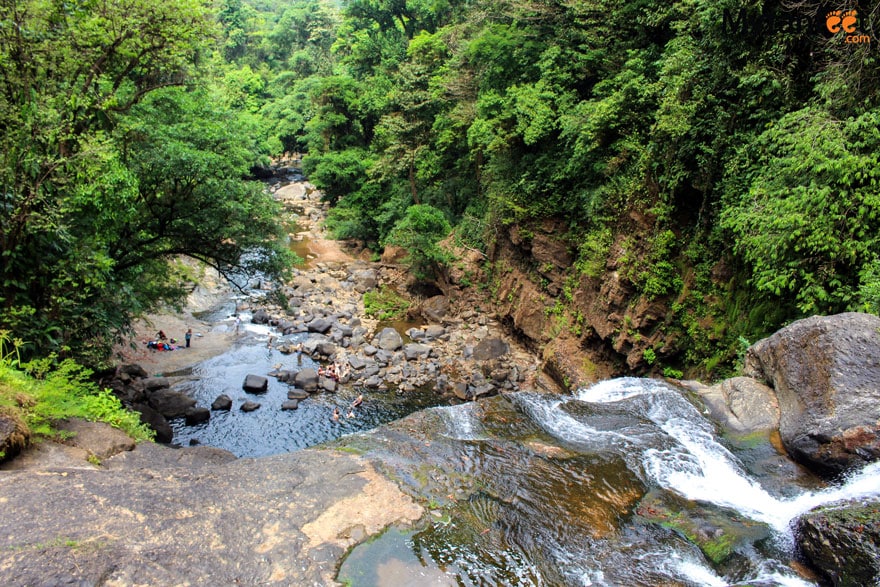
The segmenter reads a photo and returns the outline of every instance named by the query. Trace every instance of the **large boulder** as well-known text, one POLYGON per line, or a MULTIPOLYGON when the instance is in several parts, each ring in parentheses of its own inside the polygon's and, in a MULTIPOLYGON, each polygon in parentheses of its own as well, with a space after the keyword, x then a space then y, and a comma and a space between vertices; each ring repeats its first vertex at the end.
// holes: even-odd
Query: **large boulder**
POLYGON ((355 291, 362 294, 376 288, 378 285, 378 274, 375 269, 369 268, 352 272, 352 278, 354 282, 355 291))
POLYGON ((165 417, 149 405, 145 403, 132 405, 133 409, 139 412, 141 422, 148 425, 156 433, 155 440, 159 443, 171 443, 173 439, 173 430, 165 417))
POLYGON ((85 449, 99 459, 103 460, 119 453, 133 450, 136 446, 136 442, 123 431, 102 422, 92 422, 76 418, 72 418, 56 423, 56 428, 70 436, 64 442, 71 446, 85 449))
POLYGON ((774 388, 780 407, 780 433, 784 446, 795 459, 823 473, 837 474, 880 458, 880 317, 858 313, 846 313, 832 316, 815 316, 795 322, 748 348, 744 374, 765 381, 774 388))
POLYGON ((711 412, 712 416, 726 428, 739 433, 748 433, 779 429, 779 405, 773 390, 761 382, 749 377, 733 377, 709 388, 697 382, 681 382, 684 386, 698 393, 711 412))
POLYGON ((509 352, 509 345, 500 338, 488 338, 479 342, 473 350, 473 359, 481 361, 486 361, 499 358, 503 356, 509 352))
POLYGON ((196 400, 181 392, 175 391, 168 388, 162 388, 155 391, 147 397, 149 405, 165 418, 174 418, 183 417, 189 408, 195 406, 196 400))
POLYGON ((401 348, 403 344, 403 340, 401 336, 394 328, 386 327, 373 339, 373 344, 381 349, 388 351, 395 351, 401 348))
POLYGON ((245 391, 251 393, 263 393, 267 391, 268 385, 268 380, 266 377, 252 374, 248 374, 245 379, 242 386, 245 391))
POLYGON ((308 328, 309 332, 324 334, 330 330, 333 324, 331 320, 324 318, 318 318, 308 323, 308 328))
POLYGON ((439 322, 448 314, 450 307, 450 301, 446 296, 438 295, 427 299, 420 305, 419 309, 422 316, 429 321, 434 322, 439 322))
POLYGON ((191 426, 206 422, 210 419, 210 412, 207 408, 195 406, 186 411, 185 418, 186 424, 191 426))
POLYGON ((432 350, 431 346, 424 344, 414 343, 410 343, 403 346, 403 351, 406 358, 409 361, 417 360, 421 358, 427 358, 430 354, 432 350))
POLYGON ((294 378, 294 382, 297 387, 308 392, 315 392, 318 388, 318 375, 315 369, 311 368, 305 368, 298 372, 294 378))
POLYGON ((211 409, 217 411, 227 411, 231 410, 233 402, 230 396, 222 394, 213 401, 211 405, 211 409))
POLYGON ((833 586, 853 586, 880 585, 880 502, 875 501, 863 503, 859 501, 837 506, 817 508, 800 517, 795 528, 799 550, 812 565, 823 573, 833 586))

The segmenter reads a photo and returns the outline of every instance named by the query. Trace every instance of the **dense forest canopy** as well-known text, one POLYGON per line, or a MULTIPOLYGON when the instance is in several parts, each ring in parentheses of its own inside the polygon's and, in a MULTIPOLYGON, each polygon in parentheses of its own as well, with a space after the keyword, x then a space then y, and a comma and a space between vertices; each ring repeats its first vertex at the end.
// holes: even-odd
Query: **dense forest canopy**
POLYGON ((848 310, 880 311, 880 195, 880 70, 877 66, 880 7, 866 3, 616 0, 220 0, 210 7, 193 1, 44 2, 3 0, 0 55, 3 144, 2 326, 38 344, 63 344, 84 328, 98 336, 180 290, 169 256, 186 254, 222 268, 234 266, 242 249, 262 247, 276 270, 284 257, 266 236, 274 234, 272 201, 242 179, 250 167, 285 152, 301 152, 306 173, 333 205, 328 223, 338 237, 362 240, 377 251, 389 242, 408 246, 421 277, 442 283, 447 254, 435 246, 448 225, 462 244, 482 250, 508 225, 528 228, 546 218, 561 219, 566 232, 558 236, 577 250, 570 280, 599 277, 612 244, 635 212, 649 228, 625 242, 634 252, 620 272, 644 299, 666 300, 670 312, 662 327, 682 334, 667 361, 708 371, 733 361, 743 340, 752 340, 799 316, 848 310))

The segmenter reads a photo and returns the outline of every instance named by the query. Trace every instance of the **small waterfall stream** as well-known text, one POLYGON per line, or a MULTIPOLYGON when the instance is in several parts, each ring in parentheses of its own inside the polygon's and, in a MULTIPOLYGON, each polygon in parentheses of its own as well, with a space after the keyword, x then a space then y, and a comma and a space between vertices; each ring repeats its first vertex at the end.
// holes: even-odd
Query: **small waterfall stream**
POLYGON ((717 437, 714 425, 675 387, 658 380, 623 378, 606 381, 567 397, 523 392, 484 402, 425 410, 399 423, 406 436, 393 424, 355 442, 381 453, 406 483, 436 504, 434 522, 412 531, 393 530, 393 549, 383 537, 355 549, 341 567, 340 578, 354 585, 406 585, 429 573, 433 584, 466 585, 814 585, 790 567, 793 554, 792 519, 814 507, 844 499, 880 496, 880 464, 871 465, 838 486, 827 487, 791 463, 760 468, 749 463, 748 453, 771 447, 766 439, 758 449, 717 437), (396 580, 383 579, 378 570, 393 562, 396 580))

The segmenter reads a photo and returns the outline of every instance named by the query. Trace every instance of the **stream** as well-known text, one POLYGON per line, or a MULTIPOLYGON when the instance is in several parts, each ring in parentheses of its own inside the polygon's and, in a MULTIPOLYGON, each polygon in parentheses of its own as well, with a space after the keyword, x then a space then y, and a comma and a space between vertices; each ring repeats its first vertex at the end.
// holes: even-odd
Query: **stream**
MULTIPOLYGON (((241 457, 265 456, 323 444, 363 453, 427 504, 429 512, 416 527, 392 528, 353 549, 340 564, 338 579, 351 586, 449 585, 453 586, 646 585, 718 586, 727 585, 815 585, 791 568, 795 557, 791 521, 813 507, 843 499, 880 496, 880 464, 872 465, 840 486, 827 486, 780 453, 778 439, 766 434, 719 437, 715 425, 703 416, 699 402, 683 390, 660 380, 629 378, 608 380, 566 396, 523 391, 453 406, 431 390, 369 392, 351 418, 331 419, 334 406, 344 414, 361 389, 344 385, 335 393, 314 394, 292 411, 280 411, 289 386, 270 377, 266 394, 247 393, 240 387, 247 373, 266 374, 278 367, 295 369, 318 366, 308 355, 280 353, 274 345, 305 340, 307 333, 279 337, 267 326, 251 324, 245 312, 237 342, 228 352, 172 376, 185 378, 179 386, 205 406, 223 392, 237 403, 247 399, 262 403, 256 412, 213 412, 210 421, 196 426, 173 422, 177 444, 203 444, 224 448, 241 457), (276 344, 267 346, 271 334, 276 344)), ((222 326, 233 319, 234 303, 205 317, 222 326)))
POLYGON ((353 586, 440 585, 684 585, 688 586, 761 585, 814 585, 791 569, 795 548, 789 524, 799 515, 816 506, 840 500, 880 495, 880 464, 873 464, 840 486, 826 486, 778 454, 768 438, 723 439, 678 388, 657 380, 627 378, 605 381, 566 397, 524 392, 458 406, 431 408, 369 434, 360 434, 342 440, 389 464, 392 474, 433 504, 427 522, 414 529, 391 528, 378 538, 354 548, 340 568, 339 580, 353 586))
MULTIPOLYGON (((208 421, 194 426, 187 425, 183 419, 171 420, 175 443, 179 445, 203 444, 228 450, 239 457, 259 457, 298 450, 329 441, 354 432, 369 430, 422 409, 447 403, 431 389, 420 389, 413 392, 399 393, 395 390, 369 392, 367 400, 354 411, 349 406, 362 390, 351 386, 341 386, 337 392, 312 394, 307 400, 300 401, 297 410, 282 411, 281 406, 288 398, 289 385, 268 376, 268 390, 264 393, 256 394, 243 391, 242 384, 248 374, 264 375, 277 368, 288 369, 318 368, 319 364, 303 353, 283 354, 277 350, 278 345, 303 343, 308 337, 308 333, 280 336, 268 326, 250 324, 250 313, 243 312, 239 336, 233 347, 224 353, 185 370, 163 375, 186 379, 175 387, 194 398, 199 406, 209 406, 220 394, 227 394, 236 406, 248 400, 260 403, 261 407, 250 414, 237 409, 225 411, 213 411, 208 421), (336 407, 342 415, 337 421, 331 417, 336 407), (267 346, 271 335, 273 348, 267 346)), ((234 305, 218 309, 201 318, 229 323, 227 327, 232 328, 234 305)), ((400 327, 410 327, 406 322, 400 327)))
MULTIPOLYGON (((393 527, 352 549, 340 564, 337 580, 351 587, 442 586, 635 586, 816 585, 796 571, 791 521, 815 506, 845 499, 880 496, 880 464, 873 464, 839 485, 828 486, 784 456, 774 435, 720 436, 715 425, 704 417, 701 404, 686 391, 659 380, 632 378, 611 379, 564 396, 522 391, 453 406, 429 388, 402 394, 394 390, 365 392, 365 402, 347 418, 350 404, 364 390, 343 385, 334 393, 313 394, 295 410, 281 411, 289 386, 271 377, 265 394, 246 393, 241 386, 246 375, 318 366, 308 355, 279 353, 277 346, 305 341, 307 333, 279 337, 269 327, 252 324, 244 313, 238 341, 229 351, 182 372, 165 374, 185 379, 179 386, 204 406, 225 392, 237 405, 247 399, 262 404, 256 412, 213 412, 210 421, 193 427, 173 421, 175 443, 222 447, 241 457, 266 456, 321 444, 362 453, 427 505, 428 514, 415 527, 393 527), (337 422, 330 417, 335 407, 344 415, 337 422)), ((232 302, 201 318, 229 329, 237 306, 232 302)), ((307 242, 293 241, 291 247, 305 258, 307 242)), ((401 334, 409 326, 395 324, 401 334)))

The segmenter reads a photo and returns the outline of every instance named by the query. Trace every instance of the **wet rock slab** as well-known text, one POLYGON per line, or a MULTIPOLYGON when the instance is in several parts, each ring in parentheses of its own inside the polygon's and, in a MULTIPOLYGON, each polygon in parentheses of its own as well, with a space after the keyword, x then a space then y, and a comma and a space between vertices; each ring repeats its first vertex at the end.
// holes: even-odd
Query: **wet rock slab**
POLYGON ((331 451, 309 450, 267 458, 235 460, 229 452, 203 447, 176 449, 147 444, 107 460, 108 469, 53 468, 35 475, 32 471, 0 471, 0 501, 4 505, 0 523, 0 584, 5 585, 330 585, 337 560, 352 543, 350 528, 362 526, 371 534, 398 520, 413 520, 422 510, 360 457, 331 451))

